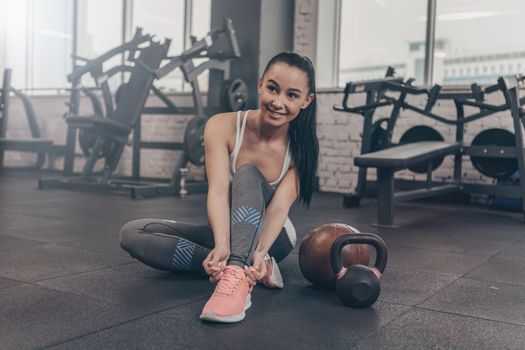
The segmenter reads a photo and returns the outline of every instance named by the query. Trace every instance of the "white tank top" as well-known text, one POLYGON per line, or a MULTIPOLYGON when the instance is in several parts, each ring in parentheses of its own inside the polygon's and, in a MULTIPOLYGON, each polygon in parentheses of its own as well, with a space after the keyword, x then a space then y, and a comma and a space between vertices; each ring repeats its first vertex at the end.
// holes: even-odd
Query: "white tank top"
MULTIPOLYGON (((236 128, 236 138, 234 147, 233 151, 229 154, 230 160, 230 181, 235 173, 235 166, 238 154, 241 147, 246 124, 248 117, 249 111, 245 111, 243 115, 242 126, 241 125, 241 111, 237 111, 236 128)), ((278 179, 269 184, 274 188, 276 188, 282 180, 288 169, 290 164, 291 159, 290 150, 290 144, 288 141, 288 144, 282 168, 278 179)))

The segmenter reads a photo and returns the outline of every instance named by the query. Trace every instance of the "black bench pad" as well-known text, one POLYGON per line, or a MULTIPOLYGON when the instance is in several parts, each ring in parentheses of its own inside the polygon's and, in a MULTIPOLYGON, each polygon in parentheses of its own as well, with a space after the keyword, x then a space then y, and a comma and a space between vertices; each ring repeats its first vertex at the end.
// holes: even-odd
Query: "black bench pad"
POLYGON ((458 152, 462 145, 458 143, 449 143, 438 141, 423 141, 395 146, 391 148, 386 149, 361 155, 354 159, 354 164, 361 167, 389 168, 404 169, 416 164, 440 157, 458 152))
POLYGON ((48 147, 52 146, 53 141, 48 139, 35 138, 19 139, 0 138, 0 149, 18 151, 40 151, 48 147))

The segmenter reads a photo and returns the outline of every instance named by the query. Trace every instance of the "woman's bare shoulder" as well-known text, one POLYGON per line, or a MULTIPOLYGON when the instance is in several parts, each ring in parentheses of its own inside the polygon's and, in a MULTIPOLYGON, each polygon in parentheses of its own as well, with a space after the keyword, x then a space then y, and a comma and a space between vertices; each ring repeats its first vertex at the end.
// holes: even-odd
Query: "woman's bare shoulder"
POLYGON ((217 130, 226 131, 230 129, 234 131, 236 122, 236 112, 226 112, 224 113, 220 113, 216 114, 209 118, 207 122, 207 127, 209 124, 211 131, 219 131, 217 130))
POLYGON ((236 124, 236 112, 228 112, 216 114, 209 118, 206 124, 205 131, 205 143, 207 138, 209 141, 214 140, 220 143, 226 143, 230 151, 235 140, 236 124))

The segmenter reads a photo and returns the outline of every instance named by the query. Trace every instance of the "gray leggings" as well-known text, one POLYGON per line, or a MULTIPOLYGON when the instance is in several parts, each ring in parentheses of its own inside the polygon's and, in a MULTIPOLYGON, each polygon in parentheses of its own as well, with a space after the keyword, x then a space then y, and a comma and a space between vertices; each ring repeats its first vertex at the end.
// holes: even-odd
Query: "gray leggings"
MULTIPOLYGON (((120 232, 120 246, 132 256, 144 263, 157 269, 173 271, 186 271, 204 273, 202 263, 214 246, 213 232, 210 225, 200 225, 170 220, 154 219, 140 219, 129 222, 123 226, 120 232)), ((232 182, 230 228, 230 247, 231 253, 228 263, 243 266, 250 263, 251 254, 256 247, 263 222, 265 209, 273 195, 274 190, 255 166, 247 164, 240 167, 234 176, 232 182)), ((279 262, 289 254, 295 245, 295 231, 288 219, 286 224, 283 228, 269 251, 269 255, 273 257, 279 262)))

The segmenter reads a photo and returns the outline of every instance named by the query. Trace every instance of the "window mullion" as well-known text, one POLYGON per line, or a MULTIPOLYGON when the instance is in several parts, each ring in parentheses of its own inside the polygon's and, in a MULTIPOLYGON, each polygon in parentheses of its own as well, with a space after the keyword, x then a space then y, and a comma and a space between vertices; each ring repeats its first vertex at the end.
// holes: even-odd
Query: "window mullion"
POLYGON ((436 16, 436 4, 437 0, 428 0, 427 11, 427 20, 426 33, 425 52, 424 75, 424 85, 431 85, 433 81, 433 69, 435 46, 435 38, 436 16))

